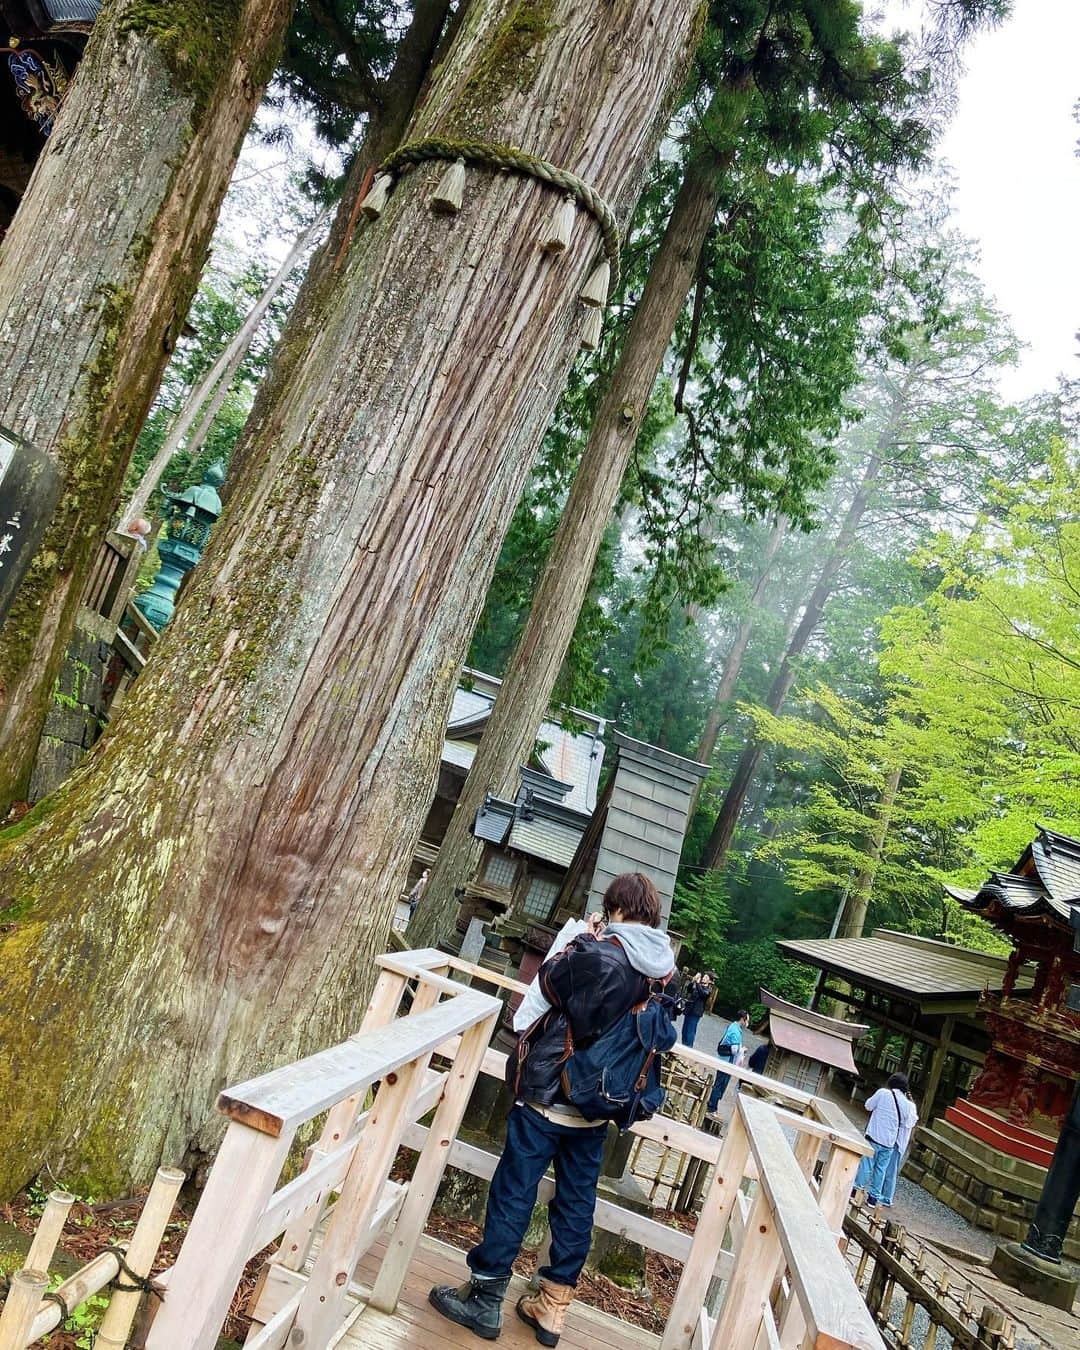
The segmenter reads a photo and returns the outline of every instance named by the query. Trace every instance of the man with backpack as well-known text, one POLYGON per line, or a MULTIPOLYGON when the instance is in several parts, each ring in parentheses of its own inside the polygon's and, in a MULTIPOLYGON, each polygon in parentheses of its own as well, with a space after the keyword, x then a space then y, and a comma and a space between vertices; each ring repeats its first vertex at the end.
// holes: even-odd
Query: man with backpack
POLYGON ((597 1187, 609 1119, 624 1128, 656 1110, 664 1098, 659 1083, 660 1056, 677 1038, 661 993, 675 966, 668 935, 660 929, 661 906, 654 884, 640 872, 617 876, 604 895, 603 916, 592 916, 587 929, 541 967, 537 979, 546 1009, 528 1028, 508 1065, 508 1081, 515 1092, 503 1153, 490 1185, 482 1242, 466 1256, 472 1278, 463 1288, 434 1287, 428 1300, 441 1314, 485 1339, 495 1340, 501 1331, 503 1298, 536 1202, 537 1188, 549 1165, 554 1164, 555 1192, 548 1207, 551 1236, 551 1261, 539 1271, 540 1292, 520 1298, 516 1312, 545 1347, 557 1345, 590 1246, 597 1187))

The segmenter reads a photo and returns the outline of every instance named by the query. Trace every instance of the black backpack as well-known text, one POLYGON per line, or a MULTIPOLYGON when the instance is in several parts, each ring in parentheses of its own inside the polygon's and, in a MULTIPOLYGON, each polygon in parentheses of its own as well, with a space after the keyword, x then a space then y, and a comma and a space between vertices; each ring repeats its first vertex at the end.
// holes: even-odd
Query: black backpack
POLYGON ((662 1055, 673 1047, 678 1036, 672 1020, 673 1001, 663 993, 658 982, 644 1000, 629 1009, 584 1047, 577 1048, 567 1017, 553 1008, 522 1035, 515 1053, 508 1056, 506 1081, 516 1094, 528 1089, 529 1080, 550 1085, 530 1095, 543 1105, 550 1105, 560 1087, 563 1097, 588 1120, 611 1120, 623 1131, 637 1121, 651 1117, 663 1105, 664 1091, 661 1081, 662 1055))
POLYGON ((572 1033, 568 1030, 570 1053, 561 1072, 561 1086, 568 1101, 588 1120, 611 1120, 623 1131, 637 1121, 651 1117, 662 1106, 665 1095, 661 1080, 662 1055, 673 1047, 678 1036, 669 1011, 670 1001, 660 992, 650 992, 648 999, 632 1008, 584 1049, 574 1049, 572 1033))

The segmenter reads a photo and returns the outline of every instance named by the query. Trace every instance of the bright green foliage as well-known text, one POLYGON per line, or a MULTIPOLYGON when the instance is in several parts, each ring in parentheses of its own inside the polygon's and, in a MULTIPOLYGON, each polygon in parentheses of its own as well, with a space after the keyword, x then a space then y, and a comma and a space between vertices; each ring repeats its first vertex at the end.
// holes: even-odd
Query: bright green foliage
POLYGON ((725 936, 732 924, 733 918, 722 876, 715 872, 709 871, 691 876, 676 885, 673 901, 671 927, 684 937, 684 951, 694 969, 717 969, 724 964, 728 947, 725 936))
POLYGON ((717 969, 717 985, 719 992, 718 1010, 725 1009, 732 1013, 743 1007, 750 1011, 752 1023, 760 1019, 765 1011, 759 997, 759 990, 763 988, 792 1002, 806 1005, 814 988, 814 975, 805 967, 787 960, 780 955, 771 936, 727 945, 723 959, 717 969))
POLYGON ((1008 866, 1029 842, 1036 822, 1067 832, 1080 832, 1080 474, 1076 451, 1058 444, 1047 447, 1046 468, 1021 485, 1001 490, 974 536, 960 545, 944 540, 926 552, 926 561, 942 578, 926 605, 897 612, 885 623, 882 669, 893 685, 891 736, 904 763, 912 766, 911 811, 918 824, 963 835, 968 860, 959 875, 974 884, 990 866, 1008 866))
POLYGON ((868 842, 874 835, 880 796, 889 766, 903 766, 901 783, 873 881, 871 920, 1001 950, 1002 944, 989 928, 942 895, 943 882, 977 886, 991 868, 1009 868, 1040 823, 1070 833, 1080 831, 1080 566, 1080 470, 1076 454, 1057 443, 1046 450, 1047 467, 1025 482, 998 490, 977 527, 961 542, 945 535, 925 547, 918 561, 938 583, 924 601, 896 609, 883 622, 879 674, 883 698, 862 704, 820 685, 806 696, 806 715, 777 718, 752 710, 757 731, 772 744, 778 770, 804 771, 808 789, 798 803, 774 814, 781 829, 762 854, 783 860, 787 880, 797 892, 842 894, 867 866, 868 842))

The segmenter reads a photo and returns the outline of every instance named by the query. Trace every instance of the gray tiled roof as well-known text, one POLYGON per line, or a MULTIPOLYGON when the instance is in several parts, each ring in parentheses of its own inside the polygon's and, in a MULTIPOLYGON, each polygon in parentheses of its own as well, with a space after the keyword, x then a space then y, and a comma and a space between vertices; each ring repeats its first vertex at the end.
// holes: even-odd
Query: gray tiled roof
MULTIPOLYGON (((977 998, 985 987, 999 991, 1005 975, 1006 959, 946 943, 878 929, 870 937, 805 940, 781 940, 776 944, 784 953, 811 965, 834 973, 853 984, 885 992, 909 1002, 920 1003, 937 999, 977 998)), ((1018 977, 1018 988, 1031 984, 1027 974, 1018 977)))
POLYGON ((1040 879, 1048 892, 1055 900, 1066 902, 1080 897, 1080 841, 1044 830, 1032 846, 1032 856, 1040 879))
MULTIPOLYGON (((604 754, 604 719, 571 709, 577 721, 584 723, 585 731, 575 733, 550 720, 541 725, 537 740, 544 746, 539 759, 550 775, 571 787, 563 800, 566 805, 589 814, 595 809, 604 754)), ((448 739, 444 742, 443 761, 464 768, 470 768, 476 748, 457 738, 462 735, 482 733, 482 726, 493 705, 501 681, 481 673, 469 671, 466 675, 472 688, 459 687, 455 691, 448 726, 448 739)))
POLYGON ((520 819, 514 822, 507 840, 507 845, 535 857, 552 863, 564 868, 568 867, 573 858, 584 829, 569 824, 537 817, 530 820, 520 819))
POLYGON ((468 770, 471 766, 475 757, 477 746, 471 743, 446 739, 443 746, 442 758, 443 762, 468 770))
POLYGON ((1010 873, 992 872, 982 887, 973 892, 947 886, 945 891, 967 908, 994 917, 994 910, 1034 916, 1044 914, 1068 924, 1073 903, 1080 903, 1080 841, 1043 828, 1010 873), (1035 875, 1020 875, 1034 865, 1035 875))

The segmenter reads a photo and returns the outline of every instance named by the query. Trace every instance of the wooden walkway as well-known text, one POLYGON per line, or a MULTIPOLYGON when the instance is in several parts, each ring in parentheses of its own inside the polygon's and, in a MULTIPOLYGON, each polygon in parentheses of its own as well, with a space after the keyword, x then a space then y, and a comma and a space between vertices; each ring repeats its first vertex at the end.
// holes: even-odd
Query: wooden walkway
MULTIPOLYGON (((463 1252, 425 1235, 413 1260, 395 1316, 366 1307, 336 1345, 341 1349, 363 1347, 367 1350, 405 1350, 409 1348, 475 1350, 482 1344, 473 1334, 441 1317, 427 1302, 428 1290, 435 1284, 462 1285, 468 1274, 463 1252)), ((659 1347, 659 1338, 582 1304, 574 1304, 560 1342, 561 1350, 632 1350, 659 1347)), ((498 1342, 502 1350, 535 1350, 537 1343, 533 1331, 518 1320, 513 1306, 527 1287, 527 1282, 515 1276, 507 1296, 503 1330, 498 1342)), ((367 1254, 359 1268, 358 1283, 369 1288, 377 1273, 386 1245, 382 1240, 367 1254)))

